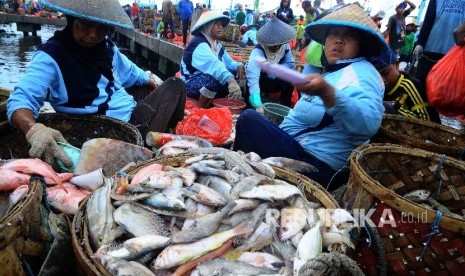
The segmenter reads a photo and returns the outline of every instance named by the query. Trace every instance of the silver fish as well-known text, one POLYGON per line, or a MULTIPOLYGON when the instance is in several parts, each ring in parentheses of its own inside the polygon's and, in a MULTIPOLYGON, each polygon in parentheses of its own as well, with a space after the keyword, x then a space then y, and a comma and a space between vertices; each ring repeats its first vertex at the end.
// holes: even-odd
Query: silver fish
POLYGON ((122 226, 130 233, 136 237, 146 235, 157 235, 166 237, 170 235, 169 231, 165 225, 165 221, 158 215, 142 207, 138 204, 134 203, 126 203, 115 210, 113 217, 118 224, 122 226))
POLYGON ((230 199, 230 192, 232 188, 231 184, 228 183, 225 179, 221 177, 213 176, 202 175, 197 178, 198 182, 211 188, 223 195, 226 199, 230 199))
POLYGON ((216 231, 223 217, 227 215, 230 211, 237 204, 234 202, 230 202, 219 211, 215 213, 211 214, 195 219, 194 223, 195 227, 177 233, 173 235, 171 241, 174 243, 189 243, 211 235, 216 231))
POLYGON ((129 262, 122 259, 116 258, 108 255, 104 255, 99 258, 101 263, 111 275, 118 276, 136 275, 141 276, 155 276, 155 274, 146 267, 136 262, 131 261, 129 262))
POLYGON ((236 173, 232 171, 228 170, 221 170, 213 168, 201 163, 195 163, 191 165, 191 168, 195 171, 201 174, 203 174, 217 176, 221 177, 225 179, 230 183, 235 183, 239 181, 240 180, 240 176, 236 173))
POLYGON ((252 198, 272 201, 277 200, 284 200, 294 195, 302 195, 302 192, 295 186, 287 183, 283 181, 280 181, 279 184, 271 185, 262 185, 254 187, 250 190, 241 192, 239 195, 242 198, 252 198))
POLYGON ((408 199, 415 202, 421 202, 427 200, 431 194, 432 193, 428 190, 424 189, 418 189, 420 190, 415 190, 408 193, 402 196, 406 199, 408 199))
POLYGON ((226 161, 226 168, 230 170, 235 171, 242 175, 247 176, 249 176, 255 173, 251 166, 245 162, 245 161, 239 153, 233 151, 223 152, 225 163, 226 161))
POLYGON ((145 199, 144 202, 149 205, 155 208, 165 209, 177 211, 185 211, 187 208, 183 201, 177 198, 169 196, 167 196, 162 193, 158 193, 151 196, 145 199))
POLYGON ((261 175, 255 174, 255 175, 244 177, 237 183, 235 185, 231 190, 231 198, 234 199, 238 199, 240 194, 241 193, 247 191, 248 191, 257 185, 269 184, 272 183, 272 179, 269 178, 263 175, 261 175))
POLYGON ((136 237, 125 241, 120 249, 109 251, 106 254, 116 258, 120 258, 126 260, 133 260, 140 257, 153 250, 167 246, 170 242, 170 238, 161 236, 153 235, 144 235, 142 236, 136 237))
POLYGON ((100 248, 102 245, 111 243, 123 233, 115 222, 113 216, 114 208, 111 202, 110 194, 111 192, 111 187, 113 180, 105 177, 103 185, 96 189, 89 199, 86 206, 86 211, 91 242, 95 249, 100 248))
POLYGON ((201 184, 195 183, 192 186, 184 188, 184 192, 183 193, 190 198, 191 198, 201 203, 212 206, 222 206, 226 205, 227 201, 221 194, 214 190, 213 189, 201 184))
POLYGON ((194 171, 189 168, 179 167, 165 166, 163 169, 166 171, 174 171, 180 174, 181 177, 185 186, 191 186, 194 182, 197 177, 197 175, 194 171))
POLYGON ((263 267, 258 267, 245 262, 239 261, 232 261, 221 258, 215 258, 215 259, 205 262, 198 264, 197 268, 202 276, 208 276, 215 275, 219 270, 222 273, 216 275, 224 275, 227 273, 230 275, 248 275, 271 274, 275 274, 276 270, 263 267))
POLYGON ((318 172, 318 169, 317 169, 313 166, 305 162, 288 158, 282 157, 270 157, 262 160, 264 162, 274 166, 294 171, 302 173, 311 172, 318 172))
POLYGON ((241 211, 243 212, 238 212, 228 217, 223 219, 221 223, 224 224, 228 224, 234 226, 238 225, 243 222, 249 219, 251 215, 251 211, 241 211))

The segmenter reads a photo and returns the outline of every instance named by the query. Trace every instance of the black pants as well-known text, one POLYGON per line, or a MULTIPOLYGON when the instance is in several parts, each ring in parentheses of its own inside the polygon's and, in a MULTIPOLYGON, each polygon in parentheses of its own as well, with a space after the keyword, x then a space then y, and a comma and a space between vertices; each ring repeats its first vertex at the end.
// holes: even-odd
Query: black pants
POLYGON ((422 57, 419 58, 418 65, 415 77, 426 87, 426 79, 429 72, 436 63, 444 56, 443 54, 433 53, 424 52, 422 57))
POLYGON ((137 89, 129 89, 128 92, 133 96, 137 103, 129 122, 137 127, 144 138, 148 131, 167 132, 171 129, 174 129, 178 122, 182 120, 184 116, 186 97, 186 88, 185 84, 181 79, 175 78, 169 78, 155 90, 151 92, 146 89, 141 88, 137 89))
MULTIPOLYGON (((274 79, 269 78, 267 74, 261 73, 259 81, 261 96, 266 96, 268 93, 281 92, 279 103, 286 106, 291 107, 291 99, 294 88, 293 85, 285 81, 276 78, 274 79)), ((248 101, 249 92, 247 88, 246 97, 245 97, 248 101)))

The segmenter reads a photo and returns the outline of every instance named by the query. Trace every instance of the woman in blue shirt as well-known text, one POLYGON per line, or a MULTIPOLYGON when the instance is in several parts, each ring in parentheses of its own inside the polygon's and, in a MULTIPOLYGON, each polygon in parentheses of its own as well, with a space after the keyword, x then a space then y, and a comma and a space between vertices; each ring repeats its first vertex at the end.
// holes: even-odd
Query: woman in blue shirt
POLYGON ((242 113, 237 122, 234 149, 246 152, 256 152, 263 158, 275 156, 287 157, 306 162, 316 167, 320 172, 307 174, 329 190, 337 188, 344 181, 333 181, 330 187, 332 177, 345 167, 349 156, 354 149, 369 142, 380 126, 384 112, 383 101, 384 85, 380 75, 369 61, 370 57, 389 49, 379 30, 364 11, 358 4, 350 4, 332 12, 307 26, 306 31, 311 38, 324 46, 322 58, 323 66, 323 74, 310 74, 306 76, 308 82, 296 87, 303 94, 296 105, 284 119, 280 126, 276 126, 254 110, 248 110, 242 113))
POLYGON ((192 34, 195 36, 189 43, 181 61, 181 77, 186 83, 188 97, 198 99, 201 107, 210 107, 214 98, 221 98, 227 96, 234 99, 242 99, 242 93, 240 87, 235 79, 236 72, 239 79, 244 77, 244 67, 242 63, 234 61, 229 55, 226 50, 218 41, 221 37, 224 27, 230 22, 228 16, 207 11, 202 14, 192 30, 192 34))
POLYGON ((186 95, 184 83, 180 80, 171 79, 158 86, 154 79, 124 56, 107 36, 112 25, 132 30, 131 21, 117 0, 96 0, 95 6, 87 1, 54 0, 50 2, 45 0, 41 2, 49 8, 67 14, 67 25, 63 30, 55 32, 54 36, 36 51, 25 74, 14 89, 7 102, 7 113, 10 123, 24 133, 31 146, 29 156, 43 159, 50 164, 55 163, 54 158, 58 158, 66 165, 71 165, 71 161, 56 142, 66 142, 60 132, 36 122, 40 109, 47 100, 57 112, 72 114, 100 114, 131 123, 137 126, 143 133, 149 130, 165 132, 183 118, 184 107, 186 95), (142 96, 138 102, 125 89, 133 86, 147 86, 153 92, 142 96), (96 4, 106 7, 101 9, 94 9, 96 4))

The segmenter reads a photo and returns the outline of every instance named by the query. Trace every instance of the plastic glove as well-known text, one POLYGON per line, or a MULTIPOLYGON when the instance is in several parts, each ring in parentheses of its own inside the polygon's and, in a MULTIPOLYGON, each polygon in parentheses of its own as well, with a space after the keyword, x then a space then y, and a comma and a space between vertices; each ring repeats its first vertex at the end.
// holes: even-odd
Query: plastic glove
POLYGON ((263 105, 261 100, 260 93, 252 93, 249 97, 249 101, 253 108, 254 106, 255 110, 257 107, 262 107, 262 105, 263 105))
POLYGON ((423 46, 419 45, 416 45, 414 49, 413 54, 416 58, 418 58, 422 55, 423 51, 423 46))
POLYGON ((234 78, 232 78, 228 80, 228 92, 229 90, 228 98, 242 100, 242 92, 240 87, 234 78))
POLYGON ((261 114, 264 114, 264 110, 263 106, 261 106, 254 109, 256 110, 256 111, 261 114))
POLYGON ((67 142, 59 131, 48 127, 40 123, 36 123, 29 130, 26 135, 27 140, 31 146, 29 153, 30 156, 36 158, 40 158, 52 166, 55 162, 55 158, 61 160, 66 167, 72 166, 72 162, 61 147, 58 146, 57 142, 67 143, 67 142))

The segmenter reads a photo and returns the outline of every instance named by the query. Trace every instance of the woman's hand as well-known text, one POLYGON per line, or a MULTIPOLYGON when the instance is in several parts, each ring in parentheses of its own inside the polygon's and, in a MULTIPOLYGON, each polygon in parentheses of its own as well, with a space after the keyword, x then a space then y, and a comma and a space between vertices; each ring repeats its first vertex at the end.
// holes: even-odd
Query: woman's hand
POLYGON ((238 65, 237 71, 237 75, 238 79, 243 79, 245 78, 245 74, 244 65, 240 65, 239 67, 238 65))
POLYGON ((334 94, 334 88, 325 81, 323 77, 319 74, 310 74, 306 76, 307 82, 304 84, 296 85, 296 89, 301 92, 311 95, 321 97, 326 107, 330 108, 330 107, 334 106, 335 99, 334 94))

